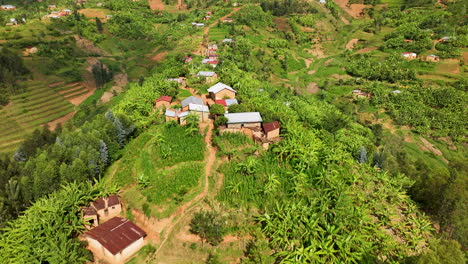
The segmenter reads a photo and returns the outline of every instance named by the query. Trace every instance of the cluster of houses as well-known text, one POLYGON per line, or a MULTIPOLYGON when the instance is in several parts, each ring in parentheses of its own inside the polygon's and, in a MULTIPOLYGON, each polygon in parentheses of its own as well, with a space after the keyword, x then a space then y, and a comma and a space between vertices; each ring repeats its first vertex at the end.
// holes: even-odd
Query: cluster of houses
POLYGON ((202 60, 202 64, 209 64, 213 66, 214 67, 216 67, 219 62, 218 57, 220 56, 217 54, 218 46, 217 44, 208 44, 206 51, 205 58, 202 60))
MULTIPOLYGON (((433 55, 435 54, 431 54, 421 58, 421 60, 433 62, 439 62, 440 60, 439 56, 433 55)), ((416 53, 412 52, 405 52, 401 54, 405 59, 409 60, 413 60, 418 58, 418 56, 416 53)))
MULTIPOLYGON (((172 97, 168 96, 162 96, 155 100, 155 107, 161 109, 165 109, 165 116, 166 122, 173 121, 177 122, 183 126, 186 122, 186 117, 190 114, 194 114, 198 116, 201 122, 205 122, 209 119, 210 107, 216 104, 223 106, 225 112, 224 116, 227 120, 226 125, 218 127, 221 133, 228 132, 239 132, 247 134, 257 141, 262 143, 265 148, 268 148, 269 144, 274 141, 280 140, 279 135, 280 125, 277 121, 270 123, 262 124, 263 120, 259 112, 228 113, 229 106, 238 104, 236 97, 237 91, 223 83, 219 82, 207 89, 208 94, 204 98, 195 96, 191 96, 181 101, 180 105, 172 101, 172 97), (177 109, 172 109, 171 107, 177 105, 181 107, 177 109)), ((198 76, 205 76, 204 71, 198 76)), ((210 71, 210 76, 213 76, 210 71)))
MULTIPOLYGON (((51 14, 46 15, 46 17, 51 18, 59 18, 64 16, 71 15, 73 13, 72 10, 68 9, 64 9, 60 11, 52 11, 51 14)), ((56 5, 52 5, 53 7, 49 6, 49 9, 55 9, 55 6, 56 5)))
POLYGON ((118 216, 122 210, 121 202, 117 195, 101 198, 91 203, 89 207, 82 207, 83 219, 89 224, 85 227, 89 230, 83 235, 88 243, 88 247, 94 254, 96 258, 103 259, 110 263, 123 263, 141 248, 145 243, 146 232, 129 220, 118 216))

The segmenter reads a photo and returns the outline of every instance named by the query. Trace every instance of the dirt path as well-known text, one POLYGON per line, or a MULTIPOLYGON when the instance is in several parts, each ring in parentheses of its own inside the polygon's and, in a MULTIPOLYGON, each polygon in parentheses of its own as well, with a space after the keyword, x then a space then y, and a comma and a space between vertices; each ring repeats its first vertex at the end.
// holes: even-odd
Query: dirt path
POLYGON ((164 4, 162 0, 149 0, 149 5, 151 10, 156 10, 161 11, 165 9, 165 8, 164 4))
POLYGON ((205 48, 205 39, 207 43, 208 41, 208 37, 209 31, 212 27, 216 26, 219 22, 230 16, 231 16, 242 8, 243 7, 239 7, 235 8, 228 14, 222 17, 210 25, 204 28, 204 34, 203 39, 197 51, 193 52, 198 55, 202 55, 205 48))
POLYGON ((354 49, 355 45, 358 43, 359 39, 351 39, 346 45, 346 49, 350 50, 354 49))
POLYGON ((207 134, 205 136, 205 141, 207 148, 208 156, 207 154, 206 161, 205 170, 204 187, 201 193, 200 193, 194 198, 183 205, 174 213, 168 218, 168 223, 166 227, 161 230, 164 232, 164 239, 160 240, 159 246, 151 258, 155 258, 164 246, 170 236, 175 226, 192 210, 194 205, 201 201, 207 196, 209 187, 209 176, 210 174, 216 159, 216 149, 211 145, 212 139, 212 135, 213 123, 211 120, 207 123, 202 123, 200 128, 203 132, 207 126, 208 128, 207 134))
POLYGON ((48 125, 50 130, 54 131, 60 123, 62 125, 67 121, 73 117, 76 112, 77 111, 74 111, 64 116, 54 120, 45 124, 40 125, 43 126, 47 125, 46 124, 48 125))

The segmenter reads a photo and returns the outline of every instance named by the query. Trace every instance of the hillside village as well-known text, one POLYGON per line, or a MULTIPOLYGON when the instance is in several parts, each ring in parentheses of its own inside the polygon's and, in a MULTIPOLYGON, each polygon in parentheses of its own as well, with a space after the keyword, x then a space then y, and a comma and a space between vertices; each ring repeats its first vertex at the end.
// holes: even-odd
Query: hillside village
POLYGON ((0 10, 0 63, 4 57, 18 78, 12 81, 0 70, 0 78, 12 84, 0 86, 0 154, 0 206, 0 263, 34 262, 53 263, 364 263, 462 263, 466 257, 465 217, 466 157, 466 91, 468 35, 458 1, 329 1, 184 1, 150 1, 98 0, 57 1, 34 1, 34 12, 25 4, 3 1, 0 10))

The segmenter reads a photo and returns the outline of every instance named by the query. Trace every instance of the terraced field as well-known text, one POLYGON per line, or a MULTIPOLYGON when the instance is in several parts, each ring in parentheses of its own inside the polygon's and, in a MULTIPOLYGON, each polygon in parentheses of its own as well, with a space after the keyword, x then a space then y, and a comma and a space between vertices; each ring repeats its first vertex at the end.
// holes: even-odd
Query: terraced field
POLYGON ((0 152, 11 152, 15 150, 25 137, 29 133, 39 126, 64 116, 73 111, 74 111, 74 105, 68 101, 89 91, 79 83, 74 83, 66 84, 62 82, 49 85, 43 82, 34 81, 30 81, 23 84, 26 88, 25 92, 10 98, 10 105, 0 111, 0 152))

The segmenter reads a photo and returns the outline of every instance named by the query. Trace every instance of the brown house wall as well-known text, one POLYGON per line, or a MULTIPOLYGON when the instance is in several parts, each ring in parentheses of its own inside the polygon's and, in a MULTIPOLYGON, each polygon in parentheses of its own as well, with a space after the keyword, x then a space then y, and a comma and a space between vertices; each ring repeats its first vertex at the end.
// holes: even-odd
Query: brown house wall
POLYGON ((215 94, 214 93, 210 93, 212 99, 217 100, 225 99, 226 98, 233 99, 235 98, 235 94, 234 92, 227 89, 224 89, 219 92, 215 94))

